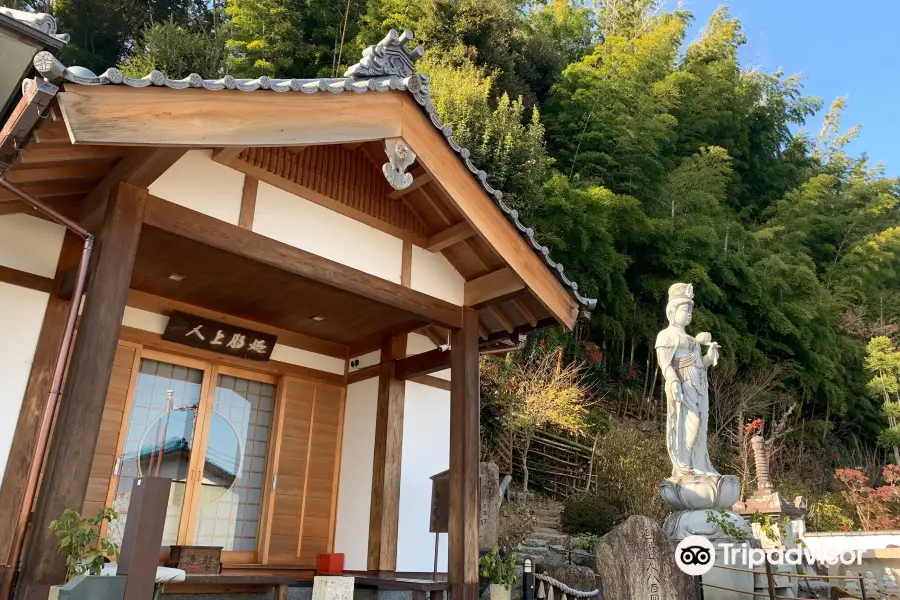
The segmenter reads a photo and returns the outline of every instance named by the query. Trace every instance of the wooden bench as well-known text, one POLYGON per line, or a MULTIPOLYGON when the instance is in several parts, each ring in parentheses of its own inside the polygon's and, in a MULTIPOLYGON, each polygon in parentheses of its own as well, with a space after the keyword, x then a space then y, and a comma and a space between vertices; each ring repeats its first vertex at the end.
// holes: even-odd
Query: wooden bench
POLYGON ((443 600, 445 591, 449 589, 449 583, 445 581, 439 581, 388 577, 354 576, 354 587, 391 590, 408 591, 412 592, 412 600, 426 600, 426 594, 429 600, 443 600))

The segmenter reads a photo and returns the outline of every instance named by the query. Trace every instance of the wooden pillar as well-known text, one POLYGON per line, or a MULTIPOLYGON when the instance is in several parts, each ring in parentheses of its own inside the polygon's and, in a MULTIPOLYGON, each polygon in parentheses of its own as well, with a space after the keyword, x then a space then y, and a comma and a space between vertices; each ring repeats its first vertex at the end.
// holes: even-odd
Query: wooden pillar
POLYGON ((49 585, 62 583, 65 578, 65 563, 59 552, 56 537, 48 528, 48 524, 66 509, 81 510, 86 493, 127 296, 147 198, 147 190, 120 183, 112 191, 96 247, 77 336, 71 357, 42 481, 30 528, 30 533, 15 596, 16 600, 46 598, 49 585))
POLYGON ((451 600, 476 600, 478 595, 478 577, 479 478, 480 434, 479 412, 480 408, 479 380, 478 317, 475 310, 463 308, 463 327, 451 333, 451 370, 449 512, 449 563, 448 576, 451 589, 451 600))
MULTIPOLYGON (((51 382, 61 346, 69 306, 69 302, 59 299, 54 288, 51 292, 32 361, 31 369, 22 402, 5 471, 0 488, 0 558, 4 565, 8 563, 13 538, 25 494, 26 481, 34 454, 41 421, 48 401, 51 382)), ((67 231, 64 240, 57 267, 55 289, 60 283, 63 275, 71 265, 78 262, 83 242, 77 235, 67 231)))
POLYGON ((405 358, 407 335, 395 337, 387 333, 382 339, 376 419, 368 550, 367 569, 371 571, 386 572, 396 571, 396 567, 402 446, 405 391, 405 382, 396 379, 394 358, 405 358))

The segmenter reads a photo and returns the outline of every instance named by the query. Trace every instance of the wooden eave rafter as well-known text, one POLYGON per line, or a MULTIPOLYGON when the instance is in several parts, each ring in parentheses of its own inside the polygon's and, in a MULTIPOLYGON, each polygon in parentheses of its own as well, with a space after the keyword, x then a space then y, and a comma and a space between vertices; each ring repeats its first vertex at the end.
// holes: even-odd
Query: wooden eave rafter
MULTIPOLYGON (((59 104, 74 144, 143 146, 165 147, 222 147, 216 158, 227 159, 246 147, 354 144, 401 136, 417 154, 418 166, 429 179, 412 191, 429 200, 437 193, 449 200, 460 217, 447 215, 460 229, 434 233, 439 237, 410 240, 423 247, 439 246, 450 238, 450 245, 474 241, 463 222, 507 264, 548 313, 567 328, 573 327, 580 308, 575 298, 509 221, 409 94, 401 91, 360 94, 275 94, 221 93, 200 89, 169 90, 162 88, 67 85, 59 95, 59 104), (164 101, 166 108, 164 115, 157 108, 164 101)), ((521 315, 531 323, 542 315, 521 315)), ((251 175, 265 181, 259 172, 251 175)))

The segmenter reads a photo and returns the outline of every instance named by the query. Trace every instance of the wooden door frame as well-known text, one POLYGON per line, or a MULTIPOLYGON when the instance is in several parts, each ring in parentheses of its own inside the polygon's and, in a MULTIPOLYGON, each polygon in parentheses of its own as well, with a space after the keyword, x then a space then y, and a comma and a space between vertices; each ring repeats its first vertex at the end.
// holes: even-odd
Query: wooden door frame
MULTIPOLYGON (((269 512, 271 480, 276 463, 273 459, 276 442, 276 417, 282 411, 280 398, 283 376, 169 352, 128 341, 120 340, 119 344, 135 349, 131 378, 127 393, 120 430, 116 445, 116 460, 121 459, 127 435, 141 360, 146 359, 202 370, 203 377, 195 427, 194 447, 197 451, 192 451, 188 469, 188 475, 184 501, 177 537, 179 543, 192 544, 198 511, 199 487, 202 470, 198 465, 205 455, 219 374, 275 385, 276 391, 273 400, 273 421, 270 431, 268 454, 261 499, 260 519, 256 551, 223 551, 222 556, 224 564, 261 564, 264 535, 268 535, 268 521, 261 518, 269 512)), ((112 506, 120 476, 114 469, 106 496, 106 506, 112 506)), ((161 548, 161 560, 167 560, 168 550, 161 548)), ((107 528, 105 523, 100 535, 106 535, 107 528)))

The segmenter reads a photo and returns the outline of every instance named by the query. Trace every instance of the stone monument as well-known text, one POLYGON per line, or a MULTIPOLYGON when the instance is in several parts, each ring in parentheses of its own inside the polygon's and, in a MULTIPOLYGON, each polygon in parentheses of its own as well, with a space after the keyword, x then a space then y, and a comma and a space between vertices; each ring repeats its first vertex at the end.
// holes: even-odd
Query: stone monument
POLYGON ((694 600, 698 597, 695 579, 678 569, 674 558, 676 543, 665 535, 657 523, 645 516, 632 516, 597 541, 595 548, 597 571, 602 587, 602 599, 607 600, 626 600, 643 599, 666 600, 694 600))
MULTIPOLYGON (((751 537, 751 531, 744 519, 730 509, 740 498, 740 479, 736 476, 719 474, 711 463, 708 452, 707 437, 709 414, 709 396, 708 369, 717 364, 719 347, 708 332, 699 333, 695 339, 684 330, 691 323, 694 292, 691 284, 677 283, 670 287, 665 311, 669 326, 658 334, 655 345, 659 367, 663 375, 667 402, 666 445, 672 465, 672 475, 659 484, 663 500, 676 511, 665 520, 663 530, 676 541, 694 535, 703 536, 718 546, 716 564, 723 564, 720 544, 726 542, 735 543, 751 537)), ((743 573, 714 568, 703 581, 726 577, 725 587, 753 590, 752 574, 746 574, 748 581, 737 581, 743 573)), ((707 598, 720 596, 711 589, 706 594, 707 598)))

